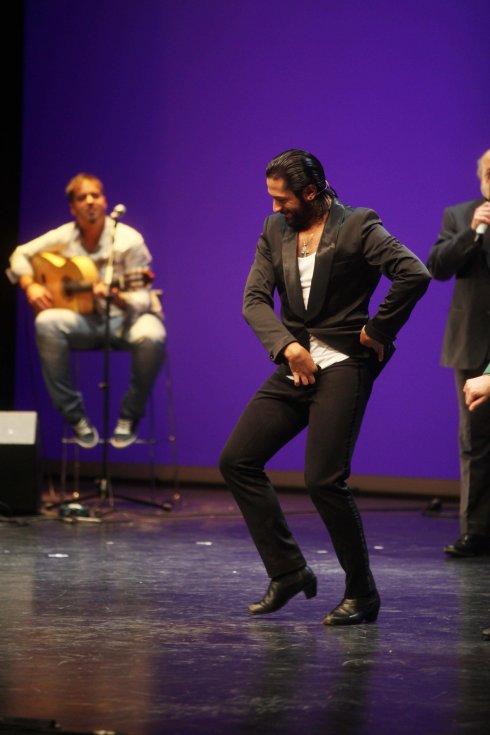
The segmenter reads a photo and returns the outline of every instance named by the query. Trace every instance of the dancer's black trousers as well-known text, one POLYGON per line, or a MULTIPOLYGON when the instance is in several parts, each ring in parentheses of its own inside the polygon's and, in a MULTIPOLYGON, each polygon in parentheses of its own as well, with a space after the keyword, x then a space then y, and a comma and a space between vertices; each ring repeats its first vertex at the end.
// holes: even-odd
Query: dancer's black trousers
POLYGON ((361 597, 373 591, 375 587, 369 564, 368 553, 361 518, 352 494, 346 483, 350 473, 350 463, 375 375, 372 361, 350 358, 322 370, 317 376, 315 384, 307 387, 295 387, 293 381, 279 372, 274 373, 261 387, 247 406, 231 435, 221 455, 220 469, 240 509, 269 576, 274 578, 304 567, 306 561, 288 526, 274 489, 264 470, 266 463, 282 447, 300 432, 307 427, 304 475, 306 487, 330 535, 339 562, 346 574, 345 597, 361 597))

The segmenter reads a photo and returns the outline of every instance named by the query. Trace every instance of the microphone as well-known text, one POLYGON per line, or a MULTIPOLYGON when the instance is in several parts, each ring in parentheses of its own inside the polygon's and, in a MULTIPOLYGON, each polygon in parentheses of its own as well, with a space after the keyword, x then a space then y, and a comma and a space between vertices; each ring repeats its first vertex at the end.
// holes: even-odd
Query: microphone
POLYGON ((126 213, 126 209, 125 205, 121 204, 117 204, 114 208, 110 215, 110 218, 114 220, 116 222, 124 217, 126 213))
MULTIPOLYGON (((488 227, 488 223, 480 223, 477 227, 475 233, 475 237, 474 239, 475 243, 479 242, 483 237, 488 227)), ((490 199, 486 197, 486 201, 485 203, 490 201, 490 199)))
POLYGON ((474 239, 474 243, 477 244, 481 241, 488 227, 488 223, 480 223, 477 227, 475 233, 474 239))

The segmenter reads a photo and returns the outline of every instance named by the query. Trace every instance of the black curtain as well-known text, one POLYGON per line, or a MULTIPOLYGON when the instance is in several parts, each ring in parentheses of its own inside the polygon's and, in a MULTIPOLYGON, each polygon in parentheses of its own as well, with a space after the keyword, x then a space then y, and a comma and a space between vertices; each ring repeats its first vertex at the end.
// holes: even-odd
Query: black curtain
POLYGON ((7 72, 3 75, 2 86, 2 126, 0 168, 0 198, 1 206, 0 229, 0 371, 0 410, 12 410, 14 406, 15 356, 16 330, 16 302, 17 288, 10 283, 5 274, 10 253, 18 243, 19 231, 22 119, 24 4, 21 0, 11 0, 3 6, 2 14, 3 18, 4 38, 8 38, 9 43, 0 43, 0 57, 2 68, 7 72))

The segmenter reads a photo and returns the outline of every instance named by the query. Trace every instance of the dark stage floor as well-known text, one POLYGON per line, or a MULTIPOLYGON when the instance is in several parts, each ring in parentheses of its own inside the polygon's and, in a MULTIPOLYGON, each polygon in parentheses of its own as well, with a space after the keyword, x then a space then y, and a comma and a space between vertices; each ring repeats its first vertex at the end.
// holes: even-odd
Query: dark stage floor
POLYGON ((446 559, 441 548, 459 535, 456 506, 444 503, 441 512, 425 516, 426 501, 359 497, 375 573, 383 603, 377 623, 347 628, 326 628, 320 621, 342 597, 343 580, 325 532, 306 497, 291 493, 281 495, 292 528, 319 580, 319 595, 313 600, 297 597, 276 614, 260 618, 247 617, 246 604, 260 598, 268 585, 265 574, 230 497, 224 490, 183 489, 180 502, 169 512, 116 499, 115 510, 100 522, 65 522, 55 513, 0 523, 0 718, 54 720, 66 731, 111 730, 132 735, 206 735, 266 733, 328 735, 421 735, 482 735, 490 729, 490 642, 481 638, 481 628, 490 626, 490 557, 471 560, 446 559))

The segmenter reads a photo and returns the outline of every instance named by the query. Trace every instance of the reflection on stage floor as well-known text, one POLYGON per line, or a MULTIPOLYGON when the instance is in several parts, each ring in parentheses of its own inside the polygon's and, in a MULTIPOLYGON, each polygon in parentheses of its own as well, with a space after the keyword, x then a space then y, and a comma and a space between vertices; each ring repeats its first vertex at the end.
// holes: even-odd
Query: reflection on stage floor
POLYGON ((310 601, 299 595, 277 614, 258 618, 247 617, 246 605, 260 598, 268 585, 266 576, 234 503, 224 489, 183 489, 166 511, 116 498, 113 510, 96 519, 63 518, 55 508, 37 516, 3 520, 0 524, 0 724, 10 718, 58 722, 64 732, 105 730, 132 735, 242 735, 266 733, 328 735, 413 735, 483 735, 490 719, 490 641, 483 640, 480 629, 490 626, 490 557, 465 560, 446 559, 441 548, 459 536, 456 504, 443 501, 442 509, 426 513, 427 500, 359 496, 374 571, 383 602, 377 623, 346 628, 326 628, 321 619, 342 598, 343 578, 325 531, 306 496, 286 491, 281 496, 291 527, 319 581, 318 596, 310 601))

